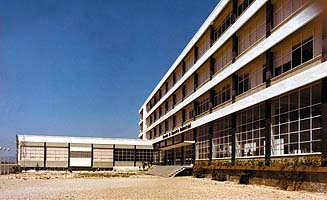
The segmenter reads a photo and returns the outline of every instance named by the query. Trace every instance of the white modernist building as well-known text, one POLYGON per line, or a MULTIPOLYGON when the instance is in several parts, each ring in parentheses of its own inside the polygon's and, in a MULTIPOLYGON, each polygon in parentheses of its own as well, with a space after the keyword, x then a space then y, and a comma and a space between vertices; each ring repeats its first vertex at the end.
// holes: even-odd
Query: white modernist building
POLYGON ((140 108, 140 129, 139 138, 154 141, 154 161, 166 164, 183 164, 198 161, 250 159, 263 159, 268 165, 271 159, 290 156, 322 155, 326 157, 327 149, 327 47, 326 0, 221 0, 140 108))
POLYGON ((151 141, 144 141, 136 139, 103 138, 83 137, 50 136, 24 135, 17 135, 17 153, 18 165, 24 169, 32 168, 47 169, 74 169, 78 168, 87 169, 112 169, 116 167, 137 167, 142 166, 143 163, 151 163, 153 156, 153 149, 151 141))

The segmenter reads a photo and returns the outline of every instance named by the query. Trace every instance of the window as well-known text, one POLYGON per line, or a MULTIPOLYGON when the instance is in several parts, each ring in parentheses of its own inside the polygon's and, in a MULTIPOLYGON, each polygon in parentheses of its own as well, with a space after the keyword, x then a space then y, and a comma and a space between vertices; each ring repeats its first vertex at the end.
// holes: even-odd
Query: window
POLYGON ((71 151, 70 153, 70 157, 73 158, 91 158, 91 152, 89 151, 71 151))
POLYGON ((255 17, 251 19, 249 23, 248 23, 240 30, 238 34, 239 42, 239 54, 240 54, 246 50, 251 46, 257 41, 264 37, 265 37, 266 34, 265 11, 263 8, 255 17))
POLYGON ((94 149, 93 156, 94 162, 113 162, 113 149, 94 149))
POLYGON ((264 104, 260 104, 251 108, 241 111, 236 114, 236 157, 244 157, 257 156, 261 156, 265 154, 264 149, 265 141, 264 129, 265 131, 265 109, 264 104))
POLYGON ((43 161, 44 159, 44 147, 30 147, 22 146, 22 156, 21 160, 24 161, 43 161))
POLYGON ((199 103, 197 106, 197 113, 195 114, 199 115, 209 110, 209 105, 210 103, 209 98, 207 98, 205 99, 200 102, 199 103))
POLYGON ((233 59, 232 52, 232 43, 230 39, 223 47, 219 49, 216 55, 213 56, 215 57, 214 72, 216 73, 220 71, 226 66, 232 62, 232 57, 233 59))
POLYGON ((199 69, 201 70, 198 70, 198 87, 204 84, 204 83, 210 79, 210 69, 208 63, 203 67, 199 69))
POLYGON ((153 160, 153 150, 151 149, 136 149, 136 161, 143 162, 152 162, 153 160))
POLYGON ((309 0, 277 0, 279 1, 274 1, 277 2, 273 5, 274 7, 274 20, 273 18, 274 23, 274 27, 278 25, 291 15, 303 7, 308 1, 309 0))
POLYGON ((287 41, 282 42, 282 44, 275 47, 274 52, 274 71, 273 73, 274 77, 278 76, 306 62, 311 60, 321 54, 321 29, 319 24, 315 22, 316 23, 310 24, 306 27, 300 32, 295 35, 293 35, 291 39, 287 39, 287 41))
POLYGON ((219 90, 216 92, 215 93, 213 101, 213 105, 214 107, 219 105, 231 99, 231 86, 232 85, 228 84, 227 85, 223 87, 219 90))
POLYGON ((208 33, 206 34, 203 36, 202 37, 198 43, 197 45, 198 47, 198 53, 199 59, 203 54, 207 53, 206 52, 210 47, 210 37, 209 39, 208 34, 210 32, 206 32, 208 33))
POLYGON ((219 25, 216 29, 215 27, 214 34, 214 42, 218 40, 223 33, 232 25, 232 14, 230 13, 223 21, 220 26, 219 25))
POLYGON ((188 145, 190 146, 185 146, 184 149, 184 165, 188 165, 193 163, 193 159, 194 151, 193 145, 188 145))
POLYGON ((296 154, 320 152, 321 132, 321 83, 319 83, 290 93, 288 94, 274 99, 272 105, 272 155, 296 154))
POLYGON ((180 165, 182 161, 183 157, 182 159, 182 149, 180 148, 176 148, 174 151, 174 156, 175 162, 174 160, 174 165, 180 165))
POLYGON ((231 125, 231 117, 229 116, 224 118, 217 120, 213 122, 213 139, 212 137, 213 158, 220 158, 231 157, 232 148, 231 137, 231 132, 230 132, 232 128, 231 125))
POLYGON ((194 65, 194 61, 193 48, 188 54, 184 60, 185 62, 185 72, 186 72, 194 65))
POLYGON ((237 16, 240 16, 251 4, 254 0, 245 0, 241 1, 239 0, 238 3, 237 12, 237 16))
POLYGON ((208 159, 209 157, 209 126, 207 125, 205 125, 198 128, 197 127, 196 142, 196 159, 208 159))
POLYGON ((263 67, 263 60, 264 60, 262 56, 260 56, 260 57, 242 69, 237 72, 238 79, 237 83, 237 95, 239 95, 263 83, 263 76, 262 76, 264 68, 263 67))
POLYGON ((67 161, 68 159, 68 148, 66 147, 58 148, 60 147, 48 147, 46 148, 47 154, 47 161, 67 161))
POLYGON ((134 161, 134 149, 114 149, 114 160, 117 161, 134 161))

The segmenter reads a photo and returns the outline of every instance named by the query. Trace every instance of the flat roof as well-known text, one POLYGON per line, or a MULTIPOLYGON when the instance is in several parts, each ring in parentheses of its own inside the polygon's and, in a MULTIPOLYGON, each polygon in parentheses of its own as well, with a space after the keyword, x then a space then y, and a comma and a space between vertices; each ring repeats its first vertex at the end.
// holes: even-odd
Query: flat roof
POLYGON ((132 145, 145 145, 152 146, 153 142, 148 140, 133 139, 117 138, 104 138, 98 137, 100 138, 94 137, 84 137, 64 136, 56 136, 36 135, 17 135, 18 142, 24 141, 25 142, 33 142, 64 143, 70 143, 91 144, 111 144, 132 145))

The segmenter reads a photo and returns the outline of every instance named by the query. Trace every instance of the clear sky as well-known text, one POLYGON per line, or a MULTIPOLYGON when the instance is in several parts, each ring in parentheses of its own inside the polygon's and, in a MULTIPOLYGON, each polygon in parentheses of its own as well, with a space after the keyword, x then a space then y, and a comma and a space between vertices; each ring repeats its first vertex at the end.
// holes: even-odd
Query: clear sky
POLYGON ((0 145, 15 146, 15 134, 22 134, 116 137, 136 138, 139 132, 138 123, 139 119, 138 110, 144 101, 197 30, 220 0, 0 0, 0 145))

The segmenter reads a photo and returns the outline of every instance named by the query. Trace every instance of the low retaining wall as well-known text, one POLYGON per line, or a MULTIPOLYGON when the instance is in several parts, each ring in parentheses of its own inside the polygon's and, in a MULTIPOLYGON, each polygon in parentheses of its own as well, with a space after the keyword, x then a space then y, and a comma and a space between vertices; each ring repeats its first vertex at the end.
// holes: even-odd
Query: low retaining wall
POLYGON ((193 176, 200 178, 209 177, 214 180, 223 181, 230 181, 237 182, 241 184, 254 184, 271 186, 293 191, 298 190, 304 190, 316 192, 323 192, 327 193, 327 167, 321 167, 320 163, 315 161, 317 160, 312 157, 310 158, 288 158, 288 160, 276 161, 271 163, 271 166, 266 166, 262 164, 262 160, 258 160, 238 161, 233 163, 226 161, 197 161, 193 169, 193 176), (308 160, 316 160, 313 162, 308 162, 308 160))

